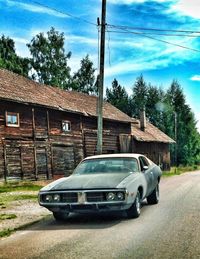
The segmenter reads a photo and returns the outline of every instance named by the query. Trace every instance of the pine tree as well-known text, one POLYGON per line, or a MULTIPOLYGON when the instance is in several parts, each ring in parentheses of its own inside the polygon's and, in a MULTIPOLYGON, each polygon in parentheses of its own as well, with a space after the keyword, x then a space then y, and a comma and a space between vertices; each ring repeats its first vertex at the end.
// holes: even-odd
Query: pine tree
MULTIPOLYGON (((167 116, 171 116, 171 120, 167 122, 169 128, 174 130, 174 134, 170 132, 167 132, 168 135, 174 135, 176 142, 177 158, 174 160, 177 160, 177 164, 185 164, 183 165, 194 163, 197 159, 199 152, 199 135, 196 128, 196 122, 193 114, 190 107, 186 103, 186 99, 183 93, 183 91, 179 83, 174 79, 171 85, 166 94, 166 101, 173 109, 169 115, 167 116), (178 132, 175 137, 175 131, 178 132), (174 119, 176 115, 176 120, 174 119)), ((172 157, 175 157, 175 147, 172 151, 172 157)))
POLYGON ((94 74, 96 69, 94 67, 93 62, 89 59, 89 55, 85 55, 87 56, 81 60, 81 66, 79 70, 75 73, 72 79, 71 86, 72 89, 76 91, 85 93, 90 94, 97 94, 97 84, 95 84, 95 74, 94 74))
POLYGON ((139 117, 140 111, 141 109, 146 107, 147 101, 148 86, 144 80, 143 75, 140 75, 136 80, 135 85, 134 83, 133 90, 132 88, 133 93, 131 97, 132 109, 132 115, 135 117, 139 117))
POLYGON ((117 108, 130 116, 131 116, 131 109, 130 102, 128 94, 125 89, 125 88, 120 85, 116 79, 114 79, 112 83, 112 85, 111 89, 106 88, 106 100, 117 108))

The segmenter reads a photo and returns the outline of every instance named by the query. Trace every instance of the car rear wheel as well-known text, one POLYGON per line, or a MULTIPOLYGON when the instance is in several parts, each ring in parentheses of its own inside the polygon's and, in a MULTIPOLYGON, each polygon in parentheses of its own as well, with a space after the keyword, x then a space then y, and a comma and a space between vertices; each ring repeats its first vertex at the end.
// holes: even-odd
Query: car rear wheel
POLYGON ((138 218, 140 216, 141 210, 141 201, 140 192, 138 191, 134 202, 130 208, 126 211, 128 219, 129 218, 138 218))
POLYGON ((157 204, 159 201, 159 184, 157 184, 155 188, 151 194, 147 197, 147 200, 148 204, 157 204))
POLYGON ((69 213, 68 212, 62 213, 64 212, 53 212, 53 215, 56 221, 65 221, 68 217, 69 213))

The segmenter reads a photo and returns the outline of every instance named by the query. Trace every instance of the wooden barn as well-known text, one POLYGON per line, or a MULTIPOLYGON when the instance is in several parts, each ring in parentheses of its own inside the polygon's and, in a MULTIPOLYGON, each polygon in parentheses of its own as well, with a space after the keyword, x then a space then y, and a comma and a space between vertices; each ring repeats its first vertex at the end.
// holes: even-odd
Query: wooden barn
POLYGON ((132 128, 131 132, 132 138, 132 147, 131 151, 144 154, 157 164, 160 165, 163 170, 169 170, 170 168, 170 160, 169 143, 172 144, 176 142, 170 138, 156 127, 147 121, 146 120, 145 111, 142 111, 140 116, 140 120, 137 120, 136 123, 132 124, 132 128))
MULTIPOLYGON (((97 97, 71 91, 64 91, 58 88, 48 86, 40 84, 6 70, 0 69, 0 175, 0 179, 8 179, 12 178, 27 179, 45 179, 58 178, 64 175, 69 175, 82 158, 96 153, 97 135, 97 97)), ((103 108, 103 153, 132 152, 138 152, 146 154, 156 162, 158 162, 157 157, 165 165, 170 166, 170 161, 169 144, 174 141, 148 122, 145 130, 140 130, 139 121, 131 118, 110 104, 105 102, 103 108), (156 135, 152 135, 152 131, 156 131, 156 135)))

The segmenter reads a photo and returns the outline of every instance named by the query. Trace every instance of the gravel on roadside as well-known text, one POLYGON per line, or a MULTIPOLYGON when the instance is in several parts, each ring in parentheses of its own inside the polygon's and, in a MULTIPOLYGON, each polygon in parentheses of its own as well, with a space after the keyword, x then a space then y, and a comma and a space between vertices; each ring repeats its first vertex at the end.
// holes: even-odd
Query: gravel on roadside
MULTIPOLYGON (((10 202, 7 206, 3 206, 0 205, 0 214, 15 214, 17 218, 10 219, 0 220, 0 232, 6 230, 15 230, 22 227, 33 223, 37 221, 42 219, 44 217, 51 214, 48 210, 42 207, 38 204, 37 200, 29 199, 25 199, 23 200, 18 200, 10 202)), ((32 191, 27 191, 25 192, 24 191, 20 192, 4 193, 0 195, 13 195, 26 194, 30 195, 35 194, 36 196, 38 192, 32 191)))

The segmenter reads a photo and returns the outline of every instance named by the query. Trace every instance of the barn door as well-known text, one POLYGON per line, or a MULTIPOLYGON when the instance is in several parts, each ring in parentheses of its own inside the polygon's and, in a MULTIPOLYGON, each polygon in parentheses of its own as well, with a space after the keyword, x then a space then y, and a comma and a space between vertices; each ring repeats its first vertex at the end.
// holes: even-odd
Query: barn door
POLYGON ((21 161, 21 151, 19 146, 15 147, 7 145, 5 145, 5 161, 6 173, 6 177, 11 178, 22 178, 21 161))
POLYGON ((54 178, 58 178, 63 176, 67 176, 71 174, 72 173, 75 166, 74 153, 73 146, 52 146, 52 166, 53 176, 54 178))
POLYGON ((123 153, 127 153, 131 152, 131 135, 124 134, 120 134, 119 136, 120 148, 120 152, 123 153))
POLYGON ((47 161, 47 157, 46 148, 44 147, 37 147, 36 150, 36 165, 37 179, 47 179, 49 178, 48 173, 47 161))
POLYGON ((96 155, 97 141, 97 134, 92 132, 91 133, 89 132, 85 132, 84 137, 84 145, 85 157, 94 155, 95 153, 96 155))

